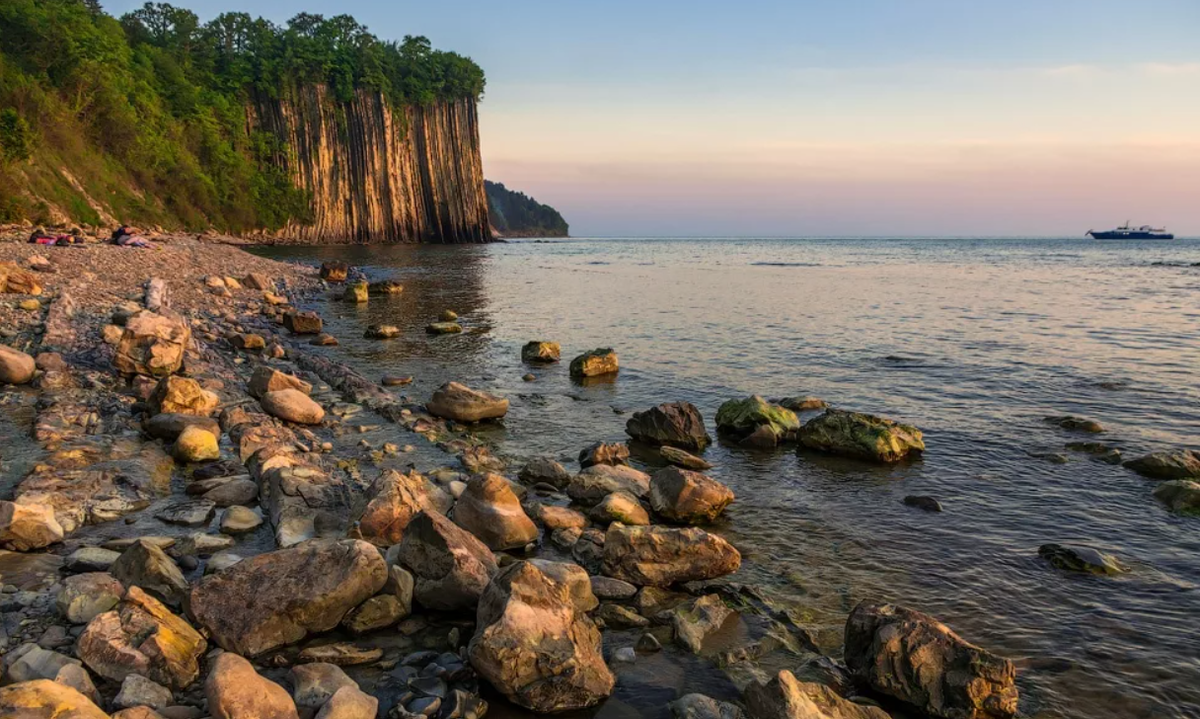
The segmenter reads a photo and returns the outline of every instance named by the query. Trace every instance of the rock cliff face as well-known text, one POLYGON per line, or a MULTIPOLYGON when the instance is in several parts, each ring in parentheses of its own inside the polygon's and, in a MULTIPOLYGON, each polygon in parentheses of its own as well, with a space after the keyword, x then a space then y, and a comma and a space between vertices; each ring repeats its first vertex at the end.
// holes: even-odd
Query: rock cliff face
POLYGON ((248 110, 248 130, 263 130, 283 139, 289 151, 279 159, 287 168, 295 183, 312 193, 313 224, 287 226, 279 235, 312 243, 422 242, 447 243, 472 243, 491 241, 480 149, 477 108, 472 99, 395 109, 377 92, 360 90, 350 102, 338 102, 324 86, 314 84, 287 94, 281 99, 258 98, 248 110))

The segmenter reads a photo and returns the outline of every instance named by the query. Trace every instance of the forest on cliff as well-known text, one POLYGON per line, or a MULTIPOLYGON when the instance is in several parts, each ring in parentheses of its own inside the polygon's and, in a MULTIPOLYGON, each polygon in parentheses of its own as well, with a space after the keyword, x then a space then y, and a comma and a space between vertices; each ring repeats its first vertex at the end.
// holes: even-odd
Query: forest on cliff
POLYGON ((489 216, 492 226, 501 236, 548 237, 567 237, 569 232, 568 224, 559 212, 552 207, 541 203, 521 192, 510 190, 501 183, 485 181, 485 187, 489 210, 489 216))
POLYGON ((290 220, 304 222, 311 209, 307 192, 296 187, 274 158, 288 150, 276 135, 247 131, 246 109, 253 97, 278 97, 304 85, 323 84, 337 101, 347 102, 361 89, 376 91, 395 107, 481 97, 485 87, 484 71, 466 56, 434 49, 425 37, 407 36, 400 42, 380 40, 347 14, 329 18, 301 12, 282 26, 239 12, 224 13, 203 24, 191 10, 154 2, 117 19, 105 13, 96 0, 3 0, 0 4, 0 222, 51 223, 64 217, 87 224, 100 224, 109 210, 120 221, 194 229, 215 228, 231 232, 280 228, 290 220))

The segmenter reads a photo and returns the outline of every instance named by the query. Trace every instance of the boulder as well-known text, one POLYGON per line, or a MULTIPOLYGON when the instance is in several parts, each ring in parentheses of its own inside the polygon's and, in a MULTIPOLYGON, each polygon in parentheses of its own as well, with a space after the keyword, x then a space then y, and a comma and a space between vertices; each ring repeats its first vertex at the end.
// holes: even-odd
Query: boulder
POLYGON ((12 384, 17 385, 30 383, 36 371, 36 364, 33 357, 25 353, 5 345, 0 345, 0 384, 12 384))
POLYGON ((343 300, 348 302, 359 303, 367 303, 369 300, 368 283, 364 281, 360 281, 347 285, 343 293, 343 300))
POLYGON ((587 571, 579 565, 569 562, 563 562, 540 559, 528 559, 536 568, 552 579, 568 587, 568 593, 577 611, 582 612, 590 612, 599 606, 599 601, 592 589, 592 583, 587 571))
POLYGON ((474 390, 457 382, 448 382, 435 391, 426 406, 428 411, 436 416, 461 422, 476 422, 489 419, 498 419, 505 415, 509 407, 509 400, 486 392, 474 390))
POLYGON ((225 508, 240 505, 249 505, 257 499, 259 488, 257 483, 247 477, 242 477, 231 480, 209 490, 202 495, 203 500, 211 502, 218 508, 225 508))
POLYGON ((610 348, 602 348, 589 351, 574 358, 570 364, 569 371, 570 375, 575 378, 581 378, 599 376, 617 373, 619 369, 618 355, 610 348))
POLYGON ((1200 482, 1182 479, 1163 482, 1156 487, 1153 493, 1156 498, 1168 506, 1172 511, 1182 514, 1200 514, 1200 482))
POLYGON ((247 351, 260 351, 266 348, 266 343, 265 338, 260 335, 252 333, 235 333, 228 338, 231 345, 236 349, 247 351))
POLYGON ((635 496, 623 490, 608 494, 589 511, 589 516, 598 522, 604 524, 612 522, 618 522, 628 525, 650 525, 649 515, 635 496))
POLYGON ((728 619, 736 613, 727 607, 721 597, 710 593, 672 611, 672 623, 677 641, 694 653, 700 653, 705 639, 711 634, 719 630, 728 619))
POLYGON ((190 592, 190 613, 222 649, 253 657, 275 648, 300 641, 309 634, 326 631, 336 626, 349 611, 380 590, 387 580, 387 566, 375 546, 355 540, 314 540, 296 546, 247 558, 220 572, 204 577, 190 592))
POLYGON ((275 287, 274 282, 271 278, 264 274, 256 272, 252 272, 242 278, 242 284, 247 288, 260 291, 274 291, 275 287))
POLYGON ((798 681, 790 671, 782 670, 768 682, 753 682, 746 688, 746 705, 752 719, 890 719, 890 714, 877 707, 856 704, 842 697, 830 687, 815 683, 798 681))
POLYGON ((349 267, 345 262, 339 261, 326 261, 322 263, 319 271, 319 275, 321 279, 331 282, 345 282, 348 276, 349 267))
POLYGON ((393 595, 381 594, 370 598, 352 610, 343 618, 341 625, 353 634, 362 634, 392 626, 407 615, 399 598, 393 595))
POLYGON ((214 659, 204 687, 208 711, 214 719, 299 719, 296 707, 291 697, 283 687, 259 675, 245 658, 227 651, 220 654, 214 659))
POLYGON ((603 556, 604 574, 641 586, 666 587, 676 583, 720 577, 735 571, 740 567, 741 557, 739 552, 723 538, 696 528, 668 528, 659 526, 629 527, 615 522, 609 527, 605 537, 603 556))
POLYGON ((703 471, 712 468, 712 464, 703 459, 678 448, 665 445, 659 448, 660 456, 669 463, 691 470, 698 471, 703 471))
POLYGON ((122 682, 119 692, 112 702, 114 706, 121 709, 126 709, 141 706, 146 706, 156 710, 163 709, 173 704, 174 698, 170 689, 137 674, 129 674, 122 682))
POLYGON ((533 521, 527 516, 509 482, 500 475, 489 473, 472 477, 454 507, 454 521, 479 539, 492 550, 504 550, 520 548, 538 539, 538 530, 533 521))
POLYGON ((1053 566, 1064 571, 1103 575, 1110 575, 1122 573, 1125 569, 1115 557, 1088 547, 1077 545, 1051 544, 1042 545, 1038 551, 1039 556, 1053 566))
POLYGON ((582 513, 567 507, 548 505, 538 505, 534 513, 538 520, 550 531, 569 528, 577 528, 581 529, 587 526, 587 519, 582 513))
POLYGON ((191 340, 191 333, 188 323, 179 316, 142 311, 128 319, 114 355, 114 367, 124 375, 142 375, 154 377, 162 377, 173 374, 182 367, 186 350, 191 340))
POLYGON ((325 412, 321 405, 299 390, 295 389, 284 389, 265 393, 260 399, 260 403, 264 411, 274 417, 289 422, 307 425, 318 425, 324 418, 325 412))
MULTIPOLYGON (((343 687, 335 693, 316 715, 315 719, 375 719, 378 713, 379 700, 355 687, 343 687)), ((438 707, 442 703, 438 700, 438 707)))
POLYGON ((207 646, 203 637, 185 621, 135 585, 129 588, 117 609, 96 616, 87 626, 77 641, 77 654, 91 670, 108 679, 119 682, 131 674, 137 674, 174 689, 184 689, 199 676, 199 660, 207 646))
POLYGON ((269 392, 290 389, 297 390, 307 395, 313 390, 311 384, 293 375, 288 374, 264 365, 259 365, 253 372, 247 386, 247 392, 256 399, 260 399, 269 392))
POLYGON ((383 471, 367 492, 367 502, 357 520, 356 527, 358 537, 380 547, 388 547, 401 542, 406 527, 417 514, 425 510, 436 511, 436 506, 429 494, 427 480, 415 471, 404 474, 394 470, 383 471))
POLYGON ((544 482, 558 488, 564 487, 571 481, 571 475, 559 462, 547 457, 537 457, 525 464, 518 474, 518 478, 523 482, 530 485, 544 482))
POLYGON ((602 464, 616 466, 629 464, 630 451, 627 445, 623 443, 615 443, 597 442, 580 451, 578 459, 581 468, 602 464))
POLYGON ((767 447, 774 446, 781 442, 793 440, 800 427, 799 420, 795 413, 778 405, 771 404, 757 394, 743 399, 726 401, 719 407, 715 420, 718 432, 732 439, 752 446, 767 447))
POLYGON ((460 333, 464 330, 461 325, 455 322, 449 321, 440 321, 429 324, 426 328, 426 333, 434 335, 443 335, 460 333))
POLYGON ((38 680, 51 680, 76 690, 93 701, 100 702, 100 696, 91 678, 79 660, 54 651, 49 650, 32 643, 26 643, 10 651, 4 658, 6 666, 6 682, 26 682, 38 680))
POLYGON ((147 540, 139 539, 123 552, 110 569, 111 575, 125 587, 137 586, 172 606, 179 606, 188 590, 188 583, 176 563, 160 548, 147 540))
POLYGON ((229 506, 222 516, 220 523, 220 532, 227 534, 242 534, 253 531, 263 524, 262 516, 246 506, 229 506))
POLYGON ((66 577, 62 582, 62 587, 56 596, 56 607, 60 615, 73 624, 85 624, 91 621, 94 617, 115 607, 124 595, 124 586, 108 572, 89 572, 66 577))
POLYGON ((100 547, 81 546, 69 555, 64 562, 63 569, 68 572, 74 573, 91 572, 107 572, 119 557, 121 553, 100 547))
POLYGON ((460 610, 475 606, 484 590, 498 570, 495 558, 490 550, 476 537, 436 512, 426 511, 419 514, 409 523, 398 549, 398 561, 415 576, 414 599, 425 608, 439 610, 460 610))
POLYGON ((207 525, 215 512, 215 504, 209 500, 201 499, 194 499, 173 502, 155 513, 155 517, 166 523, 185 526, 194 526, 207 525))
POLYGON ((197 427, 208 431, 215 437, 219 437, 221 433, 220 425, 216 420, 191 414, 171 413, 159 413, 148 417, 143 421, 142 430, 152 438, 172 442, 188 427, 197 427))
POLYGON ((1196 450, 1181 449, 1156 452, 1125 462, 1124 466, 1150 478, 1168 480, 1200 478, 1200 451, 1196 450))
POLYGON ((522 361, 528 363, 552 363, 560 360, 561 353, 561 349, 559 344, 555 342, 539 341, 532 341, 527 343, 522 347, 521 354, 522 361))
POLYGON ((178 461, 186 463, 202 462, 220 459, 220 451, 216 436, 209 430, 193 425, 188 425, 180 434, 174 444, 172 451, 173 455, 178 461))
POLYGON ((30 272, 22 269, 14 262, 0 262, 0 292, 12 294, 22 294, 38 296, 42 294, 42 289, 38 277, 30 272))
POLYGON ((652 507, 656 513, 675 522, 686 524, 700 524, 711 523, 734 499, 734 493, 723 484, 701 473, 674 467, 667 467, 657 471, 651 478, 649 498, 652 507))
POLYGON ((368 326, 364 333, 364 337, 370 339, 387 339, 396 337, 401 334, 400 328, 394 325, 384 324, 373 324, 368 326))
POLYGON ((655 446, 666 445, 694 451, 703 450, 711 440, 705 428, 703 419, 698 409, 688 402, 673 402, 663 404, 645 411, 635 412, 626 423, 625 432, 634 439, 655 446))
POLYGON ((793 396, 771 401, 771 402, 797 413, 801 412, 825 409, 829 407, 829 403, 822 399, 808 396, 793 396))
POLYGON ((591 576, 589 579, 593 593, 598 599, 613 600, 626 600, 632 598, 638 591, 637 587, 627 582, 609 577, 601 576, 591 576))
POLYGON ((476 631, 469 644, 468 655, 475 670, 513 703, 536 712, 558 712, 585 708, 599 703, 612 692, 615 681, 602 657, 600 632, 588 616, 576 608, 568 586, 556 580, 530 562, 517 562, 499 573, 480 598, 476 621, 476 631))
POLYGON ((108 715, 97 706, 92 700, 73 688, 48 679, 40 679, 0 687, 0 716, 16 719, 108 719, 108 715))
POLYGON ((575 501, 586 504, 595 504, 613 492, 624 491, 638 498, 644 497, 649 493, 650 477, 645 473, 628 466, 601 465, 589 466, 573 478, 566 488, 567 494, 575 501))
POLYGON ((328 702, 336 692, 345 687, 359 689, 358 684, 336 665, 327 663, 310 663, 293 666, 291 670, 294 701, 299 710, 306 715, 312 715, 328 702))
POLYGON ((309 311, 304 312, 298 311, 292 311, 284 314, 284 326, 291 334, 298 335, 316 335, 321 333, 323 325, 322 319, 317 313, 309 311))
POLYGON ((965 641, 946 626, 930 616, 895 605, 862 601, 851 613, 846 624, 844 652, 847 667, 857 682, 875 692, 912 706, 928 715, 944 719, 997 719, 1014 716, 1017 710, 1018 695, 1013 664, 965 641))
POLYGON ((925 449, 921 431, 914 427, 871 415, 830 409, 805 424, 800 431, 800 442, 807 448, 836 455, 883 463, 892 463, 900 461, 913 454, 920 455, 925 449))
POLYGON ((171 375, 159 380, 148 400, 151 412, 155 414, 162 413, 184 414, 209 417, 219 404, 219 397, 213 392, 203 389, 197 380, 171 375))
POLYGON ((31 503, 16 503, 0 499, 0 548, 16 551, 25 552, 43 548, 62 541, 65 535, 64 529, 57 520, 53 508, 47 505, 31 503))

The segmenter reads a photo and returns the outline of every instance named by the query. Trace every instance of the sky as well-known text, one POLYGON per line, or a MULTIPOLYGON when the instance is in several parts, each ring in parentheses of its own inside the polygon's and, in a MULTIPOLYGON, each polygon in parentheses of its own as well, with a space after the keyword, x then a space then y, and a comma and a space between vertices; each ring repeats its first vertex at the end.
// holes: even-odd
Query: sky
MULTIPOLYGON (((561 210, 575 236, 905 236, 1075 235, 1124 223, 1165 225, 1180 234, 1200 237, 1200 0, 688 0, 506 0, 367 1, 359 0, 176 0, 206 20, 225 10, 246 11, 282 23, 299 11, 352 15, 383 39, 426 34, 437 47, 469 55, 483 67, 489 80, 480 112, 485 175, 561 210)), ((113 0, 105 8, 118 15, 141 3, 113 0)))

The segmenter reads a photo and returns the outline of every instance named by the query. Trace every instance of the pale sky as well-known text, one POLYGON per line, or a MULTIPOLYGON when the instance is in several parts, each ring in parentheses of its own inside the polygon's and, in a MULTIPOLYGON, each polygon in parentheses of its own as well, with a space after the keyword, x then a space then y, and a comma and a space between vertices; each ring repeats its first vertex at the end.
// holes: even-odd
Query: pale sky
MULTIPOLYGON (((423 2, 194 0, 178 2, 206 19, 231 8, 282 22, 299 11, 353 15, 383 39, 426 34, 436 46, 469 55, 485 68, 489 85, 481 109, 485 174, 561 210, 576 235, 1078 235, 1124 222, 1164 224, 1180 234, 1200 235, 1200 0, 774 0, 708 1, 444 0, 423 2)), ((105 4, 116 15, 141 4, 124 1, 105 4)))

